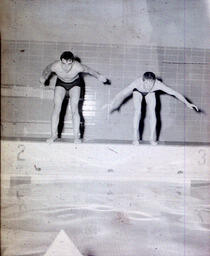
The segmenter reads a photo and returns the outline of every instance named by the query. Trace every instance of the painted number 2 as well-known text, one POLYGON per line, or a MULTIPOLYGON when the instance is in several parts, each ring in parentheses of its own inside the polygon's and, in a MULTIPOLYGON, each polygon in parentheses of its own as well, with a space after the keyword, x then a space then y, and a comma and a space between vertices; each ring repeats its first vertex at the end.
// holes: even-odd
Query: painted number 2
POLYGON ((24 161, 25 159, 20 156, 24 153, 25 149, 25 146, 21 144, 22 145, 18 145, 19 152, 18 152, 17 156, 17 160, 20 161, 24 161))
POLYGON ((202 149, 201 148, 198 152, 200 156, 200 160, 197 162, 201 165, 205 165, 207 160, 206 157, 207 159, 206 155, 206 151, 202 149))

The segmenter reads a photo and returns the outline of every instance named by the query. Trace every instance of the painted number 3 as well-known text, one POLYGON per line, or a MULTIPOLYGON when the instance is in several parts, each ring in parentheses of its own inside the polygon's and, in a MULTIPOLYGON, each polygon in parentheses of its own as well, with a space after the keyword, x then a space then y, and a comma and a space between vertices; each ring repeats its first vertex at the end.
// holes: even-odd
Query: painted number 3
POLYGON ((202 149, 201 148, 198 152, 200 156, 200 160, 197 162, 201 165, 205 165, 206 163, 207 158, 206 160, 207 157, 206 156, 206 151, 202 149))
POLYGON ((17 160, 20 161, 24 161, 25 159, 20 156, 24 153, 25 149, 25 146, 23 145, 18 145, 19 152, 18 152, 17 156, 17 160))

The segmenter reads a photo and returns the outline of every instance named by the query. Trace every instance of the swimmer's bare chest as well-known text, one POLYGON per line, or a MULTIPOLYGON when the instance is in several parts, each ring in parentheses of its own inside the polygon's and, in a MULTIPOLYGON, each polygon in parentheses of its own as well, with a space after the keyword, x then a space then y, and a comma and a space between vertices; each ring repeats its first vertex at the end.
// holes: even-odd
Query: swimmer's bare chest
POLYGON ((134 89, 137 89, 139 92, 144 93, 148 93, 146 94, 154 92, 158 90, 159 90, 159 89, 156 82, 155 83, 153 86, 150 86, 146 87, 143 83, 142 81, 141 81, 137 83, 134 89))
POLYGON ((63 70, 60 64, 61 63, 57 63, 54 67, 53 70, 56 74, 59 79, 66 83, 70 83, 77 79, 79 76, 80 71, 81 73, 81 69, 75 64, 73 64, 72 68, 67 72, 63 70))

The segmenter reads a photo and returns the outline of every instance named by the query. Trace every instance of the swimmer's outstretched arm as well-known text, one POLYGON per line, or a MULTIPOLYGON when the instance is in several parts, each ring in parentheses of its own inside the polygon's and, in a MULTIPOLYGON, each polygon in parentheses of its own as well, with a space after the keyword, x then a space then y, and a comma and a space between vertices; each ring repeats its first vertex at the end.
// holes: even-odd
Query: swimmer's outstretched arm
POLYGON ((40 80, 39 80, 41 84, 44 84, 47 79, 52 72, 54 72, 53 68, 54 64, 58 61, 56 61, 50 64, 43 70, 42 75, 40 78, 40 80))
POLYGON ((131 84, 118 93, 113 99, 110 104, 110 112, 111 112, 115 109, 117 109, 124 99, 130 95, 131 93, 132 95, 133 90, 135 87, 134 83, 131 83, 131 84))
POLYGON ((89 67, 85 65, 81 64, 82 69, 81 72, 86 73, 87 73, 92 76, 99 80, 100 82, 105 83, 109 80, 109 79, 104 76, 98 72, 89 67))
POLYGON ((170 95, 174 96, 179 100, 185 104, 188 108, 193 109, 195 108, 196 111, 199 111, 198 107, 196 105, 192 104, 185 99, 185 97, 178 92, 170 88, 162 83, 158 85, 159 90, 161 90, 170 95))

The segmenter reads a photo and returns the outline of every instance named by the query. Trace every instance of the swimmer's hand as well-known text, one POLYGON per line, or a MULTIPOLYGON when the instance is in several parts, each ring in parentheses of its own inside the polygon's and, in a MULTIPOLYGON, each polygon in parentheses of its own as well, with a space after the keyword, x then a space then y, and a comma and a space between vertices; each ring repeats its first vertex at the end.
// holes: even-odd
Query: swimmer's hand
POLYGON ((40 86, 41 88, 49 90, 54 90, 55 86, 53 85, 48 84, 50 85, 46 85, 46 81, 42 76, 39 81, 41 85, 40 86))
POLYGON ((100 108, 103 110, 108 109, 110 106, 110 104, 105 104, 100 108))
POLYGON ((99 75, 98 78, 99 81, 105 84, 105 82, 106 84, 108 80, 109 82, 109 79, 108 79, 102 75, 99 75))
POLYGON ((109 79, 107 79, 105 83, 104 81, 104 85, 111 85, 111 80, 109 79))
POLYGON ((197 106, 193 104, 190 103, 186 106, 189 108, 193 110, 194 108, 198 113, 199 110, 197 106))
POLYGON ((114 108, 112 103, 107 103, 109 104, 104 104, 101 108, 103 111, 105 109, 109 109, 111 113, 112 110, 113 111, 114 108))
POLYGON ((109 113, 110 114, 114 113, 113 112, 117 110, 118 112, 120 108, 118 107, 112 102, 113 103, 106 104, 101 107, 102 110, 108 109, 109 113))
POLYGON ((41 83, 41 87, 44 87, 45 85, 45 78, 41 77, 40 76, 39 82, 41 83))

